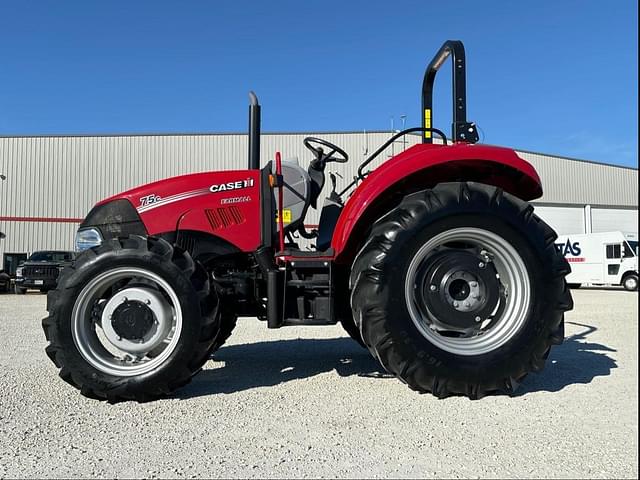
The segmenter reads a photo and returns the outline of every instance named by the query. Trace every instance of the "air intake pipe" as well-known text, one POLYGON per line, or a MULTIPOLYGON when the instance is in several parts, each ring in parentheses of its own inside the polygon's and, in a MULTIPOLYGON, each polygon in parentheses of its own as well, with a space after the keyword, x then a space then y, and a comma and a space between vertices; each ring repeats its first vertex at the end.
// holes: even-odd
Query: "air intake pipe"
POLYGON ((261 108, 256 95, 252 90, 249 93, 250 104, 249 109, 249 128, 248 151, 248 169, 252 170, 256 170, 260 168, 260 130, 261 108))

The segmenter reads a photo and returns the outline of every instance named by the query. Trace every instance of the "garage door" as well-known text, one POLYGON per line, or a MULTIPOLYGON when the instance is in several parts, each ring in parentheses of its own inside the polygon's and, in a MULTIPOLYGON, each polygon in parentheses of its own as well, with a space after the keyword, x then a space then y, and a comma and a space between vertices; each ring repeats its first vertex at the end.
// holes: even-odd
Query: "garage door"
POLYGON ((561 207, 539 206, 534 205, 536 214, 540 217, 560 235, 566 234, 585 233, 584 209, 580 207, 561 207))
POLYGON ((592 226, 592 231, 595 232, 621 231, 626 232, 638 232, 638 210, 603 208, 591 208, 592 226))

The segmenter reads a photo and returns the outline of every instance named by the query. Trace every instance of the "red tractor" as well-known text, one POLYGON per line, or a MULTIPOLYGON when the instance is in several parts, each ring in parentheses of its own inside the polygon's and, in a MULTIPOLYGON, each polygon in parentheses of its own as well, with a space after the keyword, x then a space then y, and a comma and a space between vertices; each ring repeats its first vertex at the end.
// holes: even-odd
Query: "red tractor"
POLYGON ((249 169, 191 174, 148 184, 101 201, 90 211, 77 232, 76 245, 83 253, 62 273, 57 289, 49 293, 44 329, 49 344, 45 350, 65 380, 87 396, 100 399, 145 401, 168 394, 187 383, 231 334, 238 317, 256 317, 272 328, 294 325, 331 325, 340 322, 352 338, 369 350, 385 369, 415 390, 440 396, 463 395, 475 399, 492 393, 511 393, 529 372, 541 370, 552 346, 563 342, 563 314, 573 306, 565 281, 570 266, 554 248, 555 232, 537 216, 528 201, 541 197, 542 187, 535 169, 509 148, 475 144, 478 140, 475 124, 466 120, 465 60, 462 42, 446 41, 427 68, 422 89, 422 126, 398 132, 360 165, 357 177, 340 193, 335 186, 324 201, 317 230, 306 230, 304 220, 309 208, 316 208, 325 183, 325 168, 332 162, 348 162, 347 152, 325 140, 309 137, 303 143, 314 155, 307 169, 277 157, 259 168, 260 108, 255 94, 250 94, 249 169), (450 55, 453 73, 453 110, 452 141, 432 125, 432 90, 437 71, 450 55), (419 131, 423 142, 400 153, 370 172, 365 168, 398 137, 419 131), (315 241, 314 250, 303 250, 295 241, 301 236, 315 241), (432 143, 434 134, 443 142, 432 143))

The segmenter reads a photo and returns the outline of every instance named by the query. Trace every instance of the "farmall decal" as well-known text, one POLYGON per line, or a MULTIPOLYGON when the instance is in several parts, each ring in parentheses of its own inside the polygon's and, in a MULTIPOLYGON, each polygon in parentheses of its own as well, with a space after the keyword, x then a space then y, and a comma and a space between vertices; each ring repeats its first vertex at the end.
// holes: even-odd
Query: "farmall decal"
POLYGON ((220 203, 223 205, 228 204, 233 204, 249 202, 251 201, 251 197, 249 196, 238 196, 240 197, 235 197, 225 198, 221 199, 220 203))
POLYGON ((558 253, 562 254, 568 262, 573 263, 585 262, 585 258, 580 256, 582 252, 579 242, 571 242, 569 237, 565 243, 556 243, 555 247, 558 253))
POLYGON ((254 186, 254 180, 250 178, 249 179, 232 182, 229 182, 221 184, 215 184, 210 186, 210 192, 215 193, 235 190, 252 187, 254 186))

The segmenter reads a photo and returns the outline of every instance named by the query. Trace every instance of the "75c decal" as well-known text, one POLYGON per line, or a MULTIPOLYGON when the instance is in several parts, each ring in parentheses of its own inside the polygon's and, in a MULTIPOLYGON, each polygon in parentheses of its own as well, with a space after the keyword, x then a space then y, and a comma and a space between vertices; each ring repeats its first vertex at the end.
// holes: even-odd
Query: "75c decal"
POLYGON ((153 194, 151 194, 140 198, 140 206, 143 207, 149 206, 154 204, 160 201, 161 197, 157 195, 153 194))

